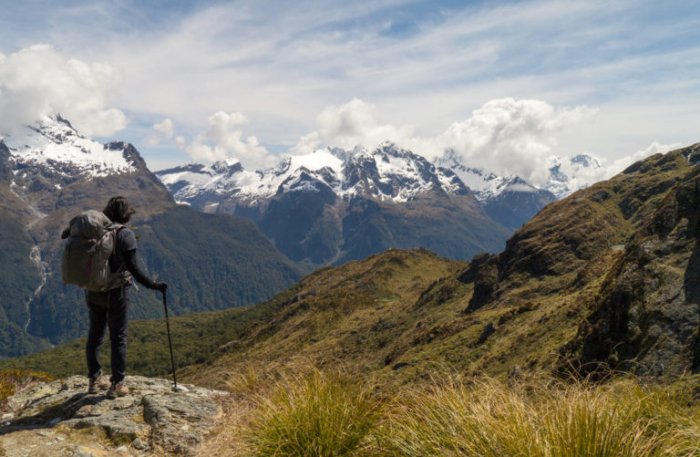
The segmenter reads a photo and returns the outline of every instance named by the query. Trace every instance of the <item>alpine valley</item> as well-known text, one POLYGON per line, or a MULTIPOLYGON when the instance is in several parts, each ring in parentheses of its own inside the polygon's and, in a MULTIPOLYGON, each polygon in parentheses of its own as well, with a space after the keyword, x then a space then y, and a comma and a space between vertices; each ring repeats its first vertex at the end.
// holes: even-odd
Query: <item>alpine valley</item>
MULTIPOLYGON (((63 285, 60 272, 61 230, 73 216, 86 209, 102 209, 111 195, 127 196, 137 210, 133 223, 139 239, 139 251, 147 269, 161 274, 172 286, 172 309, 176 314, 255 303, 270 297, 299 279, 300 272, 296 264, 279 252, 250 221, 230 216, 212 216, 177 206, 168 191, 148 169, 138 151, 130 144, 119 142, 100 144, 83 137, 62 116, 45 117, 33 125, 7 135, 0 142, 0 225, 3 235, 0 239, 0 264, 7 266, 0 278, 0 358, 24 354, 77 337, 85 331, 87 320, 83 294, 78 288, 63 285)), ((162 315, 162 306, 154 293, 140 289, 131 311, 134 317, 148 318, 162 315)))
MULTIPOLYGON (((374 373, 387 383, 415 384, 447 369, 467 374, 517 378, 535 374, 576 374, 596 376, 628 371, 648 379, 675 380, 700 371, 700 303, 698 238, 700 231, 700 144, 639 161, 616 176, 549 205, 513 234, 500 254, 483 254, 468 262, 448 260, 423 249, 386 251, 362 260, 318 270, 272 300, 254 306, 178 317, 174 322, 175 345, 184 378, 199 384, 224 387, 228 377, 307 361, 325 369, 342 369, 354 374, 374 373)), ((139 373, 162 374, 169 370, 163 325, 137 321, 131 351, 137 355, 139 373)), ((48 370, 60 376, 81 372, 81 340, 58 348, 0 364, 6 366, 48 370)))

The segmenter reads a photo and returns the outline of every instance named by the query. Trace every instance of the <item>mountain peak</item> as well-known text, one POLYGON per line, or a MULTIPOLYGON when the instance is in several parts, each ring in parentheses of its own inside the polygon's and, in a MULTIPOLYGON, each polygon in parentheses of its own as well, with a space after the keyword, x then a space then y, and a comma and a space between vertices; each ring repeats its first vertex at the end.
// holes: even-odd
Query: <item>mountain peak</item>
POLYGON ((424 192, 436 190, 451 194, 469 192, 464 185, 456 182, 453 173, 448 174, 423 157, 387 141, 372 151, 359 146, 351 150, 330 147, 316 150, 310 153, 284 157, 276 167, 258 171, 254 173, 244 170, 237 161, 233 166, 219 162, 196 169, 192 167, 186 170, 180 167, 156 173, 175 194, 176 199, 186 201, 208 195, 214 199, 234 196, 238 200, 257 205, 261 200, 269 199, 284 189, 305 189, 311 191, 318 188, 314 181, 331 189, 336 196, 347 199, 360 195, 385 201, 405 202, 424 192), (299 179, 306 183, 303 187, 290 186, 299 179))
POLYGON ((584 167, 593 168, 601 168, 602 165, 598 159, 588 154, 583 153, 572 157, 570 160, 571 163, 584 167))
POLYGON ((133 152, 126 155, 127 143, 117 143, 103 145, 80 135, 70 122, 59 114, 42 117, 35 123, 6 136, 3 140, 10 151, 12 163, 17 167, 23 168, 42 169, 47 173, 65 178, 91 178, 133 172, 141 165, 142 160, 135 160, 133 152), (123 146, 115 147, 116 144, 123 146))
POLYGON ((554 194, 559 199, 569 195, 580 188, 580 184, 576 183, 576 178, 580 173, 584 173, 589 170, 602 169, 602 165, 598 159, 588 154, 583 153, 571 157, 565 158, 557 156, 551 156, 549 159, 549 178, 547 182, 543 187, 554 194))
POLYGON ((243 167, 239 160, 234 158, 228 158, 223 160, 215 162, 210 166, 211 170, 217 173, 223 174, 230 175, 243 170, 243 167))

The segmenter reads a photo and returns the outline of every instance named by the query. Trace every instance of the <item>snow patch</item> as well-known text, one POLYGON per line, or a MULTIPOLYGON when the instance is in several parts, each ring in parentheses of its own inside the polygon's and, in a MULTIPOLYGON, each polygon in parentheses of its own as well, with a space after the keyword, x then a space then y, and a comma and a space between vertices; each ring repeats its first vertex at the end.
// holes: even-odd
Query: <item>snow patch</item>
MULTIPOLYGON (((103 177, 115 174, 128 173, 136 170, 135 165, 126 160, 123 149, 111 149, 106 146, 81 136, 68 123, 59 116, 42 118, 35 126, 28 126, 16 133, 7 136, 4 141, 10 151, 11 161, 15 166, 39 166, 48 168, 55 173, 64 176, 73 176, 77 174, 88 178, 103 177)), ((17 174, 17 168, 12 172, 17 174)))

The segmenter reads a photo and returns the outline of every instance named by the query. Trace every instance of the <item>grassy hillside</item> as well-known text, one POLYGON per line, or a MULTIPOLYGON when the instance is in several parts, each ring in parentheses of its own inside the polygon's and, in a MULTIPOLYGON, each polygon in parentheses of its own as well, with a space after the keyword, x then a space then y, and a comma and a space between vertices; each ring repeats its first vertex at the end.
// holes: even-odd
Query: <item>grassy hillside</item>
MULTIPOLYGON (((257 357, 266 357, 270 360, 284 360, 293 356, 308 356, 322 364, 333 364, 343 358, 347 361, 375 367, 385 367, 384 351, 375 352, 377 348, 388 348, 392 339, 404 329, 413 325, 411 305, 432 282, 464 267, 463 263, 442 259, 426 251, 392 251, 358 262, 351 262, 342 267, 324 269, 306 277, 296 286, 266 302, 255 306, 182 316, 171 320, 175 351, 179 366, 206 363, 213 370, 206 375, 212 380, 220 375, 215 365, 246 363, 257 357), (404 315, 401 326, 390 331, 394 317, 404 315), (211 364, 222 356, 227 362, 211 364)), ((130 372, 151 375, 167 373, 169 365, 164 321, 137 321, 130 323, 130 372)), ((83 339, 44 352, 1 362, 0 367, 39 369, 60 376, 84 372, 83 339)))

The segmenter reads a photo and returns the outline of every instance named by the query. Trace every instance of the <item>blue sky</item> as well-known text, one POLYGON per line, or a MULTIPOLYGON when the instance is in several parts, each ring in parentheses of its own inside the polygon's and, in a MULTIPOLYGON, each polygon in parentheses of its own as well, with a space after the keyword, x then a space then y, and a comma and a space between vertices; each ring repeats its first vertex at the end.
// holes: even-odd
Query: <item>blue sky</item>
MULTIPOLYGON (((585 151, 618 164, 667 145, 681 145, 700 141, 700 7, 697 2, 618 1, 614 2, 565 1, 483 2, 378 0, 371 2, 316 1, 148 2, 125 1, 1 2, 0 53, 6 56, 0 63, 0 85, 6 94, 20 91, 5 83, 29 61, 44 73, 42 65, 67 65, 76 60, 89 66, 88 75, 59 94, 47 93, 47 102, 36 106, 56 106, 98 138, 119 138, 134 142, 154 169, 189 161, 240 155, 254 167, 267 164, 275 154, 331 144, 371 143, 384 136, 401 144, 423 149, 432 157, 440 147, 453 146, 477 164, 528 175, 548 154, 571 155, 585 151), (49 44, 51 51, 26 51, 32 44, 49 44), (213 118, 216 112, 237 115, 213 118), (11 57, 24 49, 24 59, 11 57), (152 128, 161 122, 160 134, 152 128)), ((46 92, 46 80, 36 83, 36 93, 46 92)), ((0 121, 11 122, 12 113, 0 113, 0 121)), ((55 77, 57 87, 64 82, 67 77, 55 77)), ((32 88, 22 87, 22 97, 32 88)))

